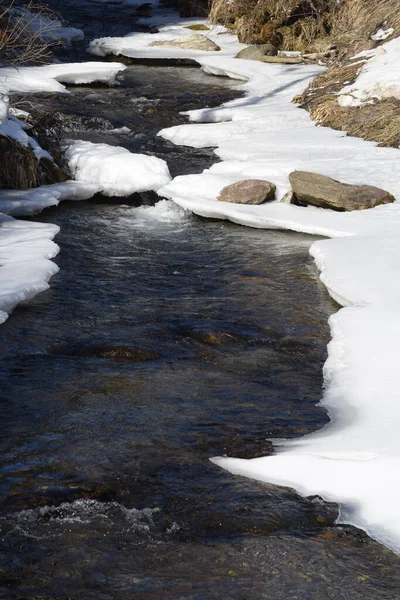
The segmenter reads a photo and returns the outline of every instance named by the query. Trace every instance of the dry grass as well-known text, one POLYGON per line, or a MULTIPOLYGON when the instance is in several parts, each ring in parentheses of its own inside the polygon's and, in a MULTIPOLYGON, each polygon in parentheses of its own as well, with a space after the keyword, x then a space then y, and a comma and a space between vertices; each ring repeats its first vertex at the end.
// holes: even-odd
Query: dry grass
POLYGON ((357 107, 340 107, 337 101, 337 94, 346 82, 352 83, 356 78, 361 65, 336 65, 315 78, 307 89, 301 96, 297 96, 294 101, 300 104, 310 112, 312 119, 322 126, 331 127, 335 129, 345 131, 350 135, 377 142, 383 146, 400 147, 400 101, 394 99, 389 99, 357 107))
POLYGON ((0 153, 1 157, 0 166, 0 189, 27 189, 41 185, 55 183, 66 179, 66 174, 48 159, 38 159, 32 150, 11 139, 4 136, 0 136, 0 153))
POLYGON ((15 65, 38 64, 45 62, 51 56, 51 48, 60 42, 50 42, 44 39, 50 27, 50 22, 43 21, 43 27, 37 29, 32 27, 34 20, 41 17, 54 20, 58 17, 45 5, 37 2, 28 2, 22 8, 30 12, 21 12, 21 7, 16 5, 15 0, 0 0, 0 63, 4 65, 15 65))
POLYGON ((392 27, 394 30, 394 36, 399 35, 400 31, 400 2, 397 0, 343 0, 339 10, 336 13, 332 23, 332 30, 331 35, 336 40, 347 47, 349 56, 363 49, 374 47, 374 43, 369 37, 376 32, 379 27, 383 26, 387 28, 392 27))
POLYGON ((312 118, 321 125, 344 131, 349 135, 362 138, 366 140, 378 142, 379 145, 400 148, 400 101, 393 99, 389 99, 378 102, 374 104, 367 104, 359 107, 345 108, 340 107, 334 98, 326 99, 319 103, 314 104, 310 111, 312 118))
POLYGON ((215 0, 212 4, 210 15, 210 21, 233 25, 240 41, 244 43, 272 43, 278 47, 290 50, 305 49, 317 35, 327 36, 331 26, 329 20, 336 4, 333 0, 234 0, 230 3, 225 0, 215 0))
POLYGON ((318 51, 322 44, 328 45, 333 42, 347 48, 349 55, 361 49, 373 47, 374 43, 369 37, 381 26, 392 27, 398 35, 400 31, 400 0, 342 0, 340 4, 333 0, 213 0, 209 16, 211 21, 231 26, 237 34, 241 42, 251 44, 270 42, 285 50, 297 50, 311 52, 318 51))

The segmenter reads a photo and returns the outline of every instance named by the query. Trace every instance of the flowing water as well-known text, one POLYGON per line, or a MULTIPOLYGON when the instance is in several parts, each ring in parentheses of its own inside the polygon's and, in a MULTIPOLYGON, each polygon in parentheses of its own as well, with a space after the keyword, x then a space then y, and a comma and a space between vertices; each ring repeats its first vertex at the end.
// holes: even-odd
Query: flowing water
MULTIPOLYGON (((270 438, 299 436, 324 426, 328 416, 316 405, 322 394, 322 368, 329 339, 327 319, 337 308, 319 282, 308 252, 312 237, 292 233, 257 230, 196 218, 164 200, 153 206, 134 207, 124 202, 98 198, 91 202, 65 203, 42 213, 37 220, 60 224, 58 274, 51 280, 51 289, 18 309, 1 328, 0 362, 2 434, 0 445, 0 597, 5 599, 118 600, 144 599, 323 600, 379 600, 400 598, 399 558, 354 528, 336 526, 337 508, 317 497, 301 498, 292 490, 233 476, 210 463, 209 458, 221 454, 250 458, 274 452, 270 438)), ((132 66, 124 74, 121 86, 111 90, 92 86, 72 89, 69 97, 36 97, 37 106, 61 112, 71 136, 123 145, 133 151, 155 153, 167 160, 173 174, 203 170, 213 160, 211 151, 177 148, 153 136, 160 128, 183 120, 177 112, 191 107, 218 103, 234 95, 227 82, 206 76, 195 69, 132 66)))

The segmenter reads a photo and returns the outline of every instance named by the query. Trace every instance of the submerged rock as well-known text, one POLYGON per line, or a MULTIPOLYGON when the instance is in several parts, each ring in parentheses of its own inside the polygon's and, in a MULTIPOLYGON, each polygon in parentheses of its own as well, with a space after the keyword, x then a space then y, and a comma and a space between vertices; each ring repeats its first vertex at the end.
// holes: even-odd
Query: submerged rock
POLYGON ((159 359, 160 355, 155 352, 142 348, 123 345, 97 345, 76 344, 59 348, 53 348, 50 353, 53 355, 61 355, 85 357, 93 357, 104 358, 112 360, 134 362, 139 362, 159 359))
POLYGON ((220 51, 220 47, 211 40, 205 36, 201 34, 195 34, 172 40, 156 41, 149 44, 149 46, 156 47, 167 47, 176 48, 197 50, 206 51, 220 51))
POLYGON ((258 45, 252 45, 245 48, 238 53, 234 58, 238 58, 248 60, 255 60, 262 61, 264 56, 277 56, 278 52, 277 48, 273 44, 262 44, 258 45))
POLYGON ((393 195, 386 191, 376 187, 365 185, 352 185, 339 182, 328 177, 314 173, 302 171, 294 171, 288 176, 293 189, 296 199, 303 203, 319 207, 342 211, 362 210, 375 207, 381 204, 385 204, 395 202, 393 195))
POLYGON ((227 186, 222 189, 218 197, 218 201, 253 205, 257 205, 274 199, 276 190, 276 186, 272 183, 264 180, 249 179, 251 180, 243 180, 227 186))

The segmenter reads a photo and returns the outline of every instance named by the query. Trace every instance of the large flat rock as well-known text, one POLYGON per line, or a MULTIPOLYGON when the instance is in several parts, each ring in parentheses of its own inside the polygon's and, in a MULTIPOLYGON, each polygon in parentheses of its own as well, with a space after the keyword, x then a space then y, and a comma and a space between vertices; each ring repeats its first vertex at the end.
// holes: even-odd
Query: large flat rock
POLYGON ((383 204, 395 202, 393 195, 386 191, 376 187, 367 185, 353 185, 342 183, 323 175, 304 171, 294 171, 288 176, 296 199, 302 203, 324 208, 328 208, 341 211, 348 211, 368 209, 383 204))

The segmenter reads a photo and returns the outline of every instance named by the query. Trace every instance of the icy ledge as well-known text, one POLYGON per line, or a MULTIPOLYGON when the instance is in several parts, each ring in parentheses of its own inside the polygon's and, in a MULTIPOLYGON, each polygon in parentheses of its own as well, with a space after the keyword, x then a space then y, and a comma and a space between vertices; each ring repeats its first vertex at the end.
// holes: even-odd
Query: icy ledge
POLYGON ((4 322, 17 304, 31 300, 38 293, 48 289, 48 281, 59 269, 50 259, 57 255, 59 248, 51 239, 58 233, 59 229, 57 225, 27 222, 16 220, 8 216, 0 214, 0 323, 4 322))
POLYGON ((56 64, 34 67, 10 67, 0 68, 0 93, 4 95, 14 92, 24 93, 47 92, 66 92, 66 87, 62 84, 87 84, 95 82, 102 82, 111 85, 115 84, 117 74, 127 68, 124 64, 113 62, 86 62, 84 63, 76 63, 56 64))

